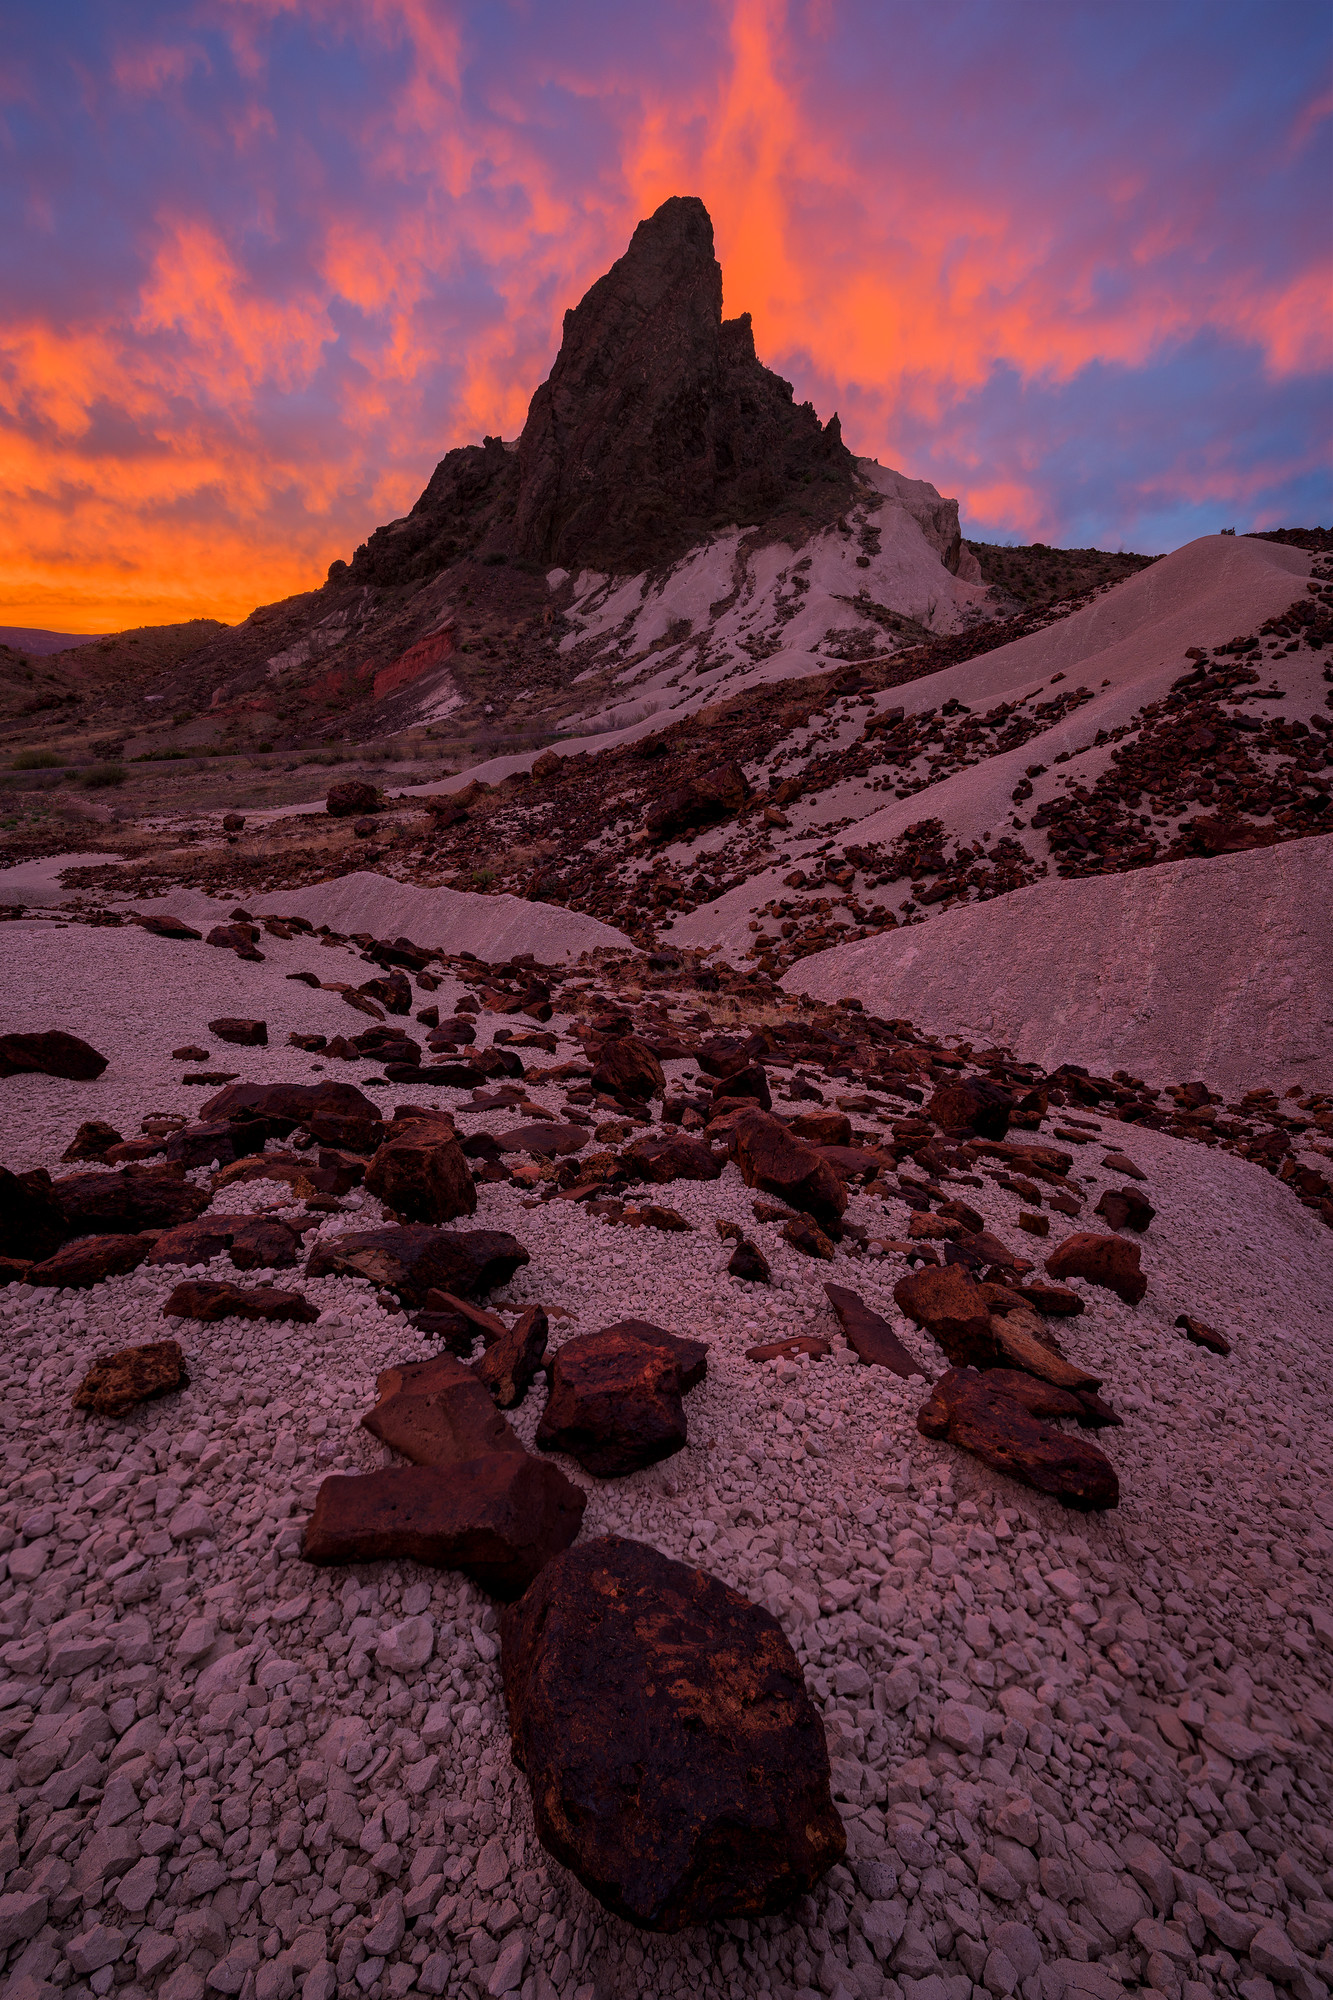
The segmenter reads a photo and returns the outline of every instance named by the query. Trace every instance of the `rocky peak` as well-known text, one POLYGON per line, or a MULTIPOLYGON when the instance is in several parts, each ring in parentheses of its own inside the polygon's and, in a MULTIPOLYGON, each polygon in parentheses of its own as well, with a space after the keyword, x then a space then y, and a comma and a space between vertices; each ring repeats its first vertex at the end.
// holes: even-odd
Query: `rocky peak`
POLYGON ((708 211, 697 197, 673 197, 637 226, 627 251, 565 317, 563 342, 549 377, 536 391, 519 445, 519 495, 514 527, 515 552, 542 560, 624 571, 672 559, 701 534, 731 522, 752 526, 784 512, 824 519, 846 506, 856 475, 835 417, 823 427, 810 404, 795 405, 791 386, 758 362, 749 315, 722 320, 722 282, 708 211))

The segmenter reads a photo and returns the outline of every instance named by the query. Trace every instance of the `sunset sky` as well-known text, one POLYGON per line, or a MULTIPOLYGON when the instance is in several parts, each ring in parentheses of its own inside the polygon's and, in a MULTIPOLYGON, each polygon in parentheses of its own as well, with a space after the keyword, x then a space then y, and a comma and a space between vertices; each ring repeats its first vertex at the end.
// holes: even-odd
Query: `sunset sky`
POLYGON ((0 622, 87 632, 202 615, 242 618, 258 603, 315 585, 379 523, 407 511, 445 449, 496 432, 512 438, 555 354, 562 313, 624 248, 635 222, 671 193, 698 193, 713 215, 729 313, 752 311, 759 353, 825 416, 837 408, 849 445, 958 496, 971 536, 1161 550, 1217 528, 1329 523, 1332 80, 1326 0, 934 0, 679 0, 652 9, 603 0, 63 0, 7 7, 0 97, 0 622))

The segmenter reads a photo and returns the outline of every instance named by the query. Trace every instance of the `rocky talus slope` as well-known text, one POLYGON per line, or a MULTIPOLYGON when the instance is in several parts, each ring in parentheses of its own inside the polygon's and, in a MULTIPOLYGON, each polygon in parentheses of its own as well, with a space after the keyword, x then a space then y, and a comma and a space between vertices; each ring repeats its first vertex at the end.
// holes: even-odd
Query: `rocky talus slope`
POLYGON ((6 924, 0 1201, 6 1491, 0 1513, 0 1931, 7 1995, 341 2000, 517 1994, 526 2000, 689 1994, 912 2000, 1326 1997, 1333 1968, 1327 1364, 1327 1195, 1310 1191, 1333 1111, 1317 1097, 1212 1106, 1210 1092, 1033 1063, 778 990, 769 977, 675 950, 493 959, 241 907, 203 936, 159 898, 146 918, 37 911, 6 924))

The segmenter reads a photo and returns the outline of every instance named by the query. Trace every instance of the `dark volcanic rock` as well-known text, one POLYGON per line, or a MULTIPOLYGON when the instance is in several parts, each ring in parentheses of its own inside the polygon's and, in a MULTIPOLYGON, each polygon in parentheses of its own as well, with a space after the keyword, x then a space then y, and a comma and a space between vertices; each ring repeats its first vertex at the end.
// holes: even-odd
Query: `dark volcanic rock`
POLYGON ((1222 1333, 1189 1314, 1181 1313, 1173 1323, 1183 1330, 1191 1341, 1223 1357, 1231 1353, 1230 1343, 1222 1333))
POLYGON ((93 1080, 106 1069, 108 1060, 81 1039, 62 1031, 54 1030, 32 1034, 7 1034, 0 1037, 0 1076, 25 1072, 40 1073, 71 1080, 93 1080))
POLYGON ((725 1162, 703 1140, 684 1134, 664 1134, 650 1133, 637 1138, 621 1156, 622 1162, 640 1178, 658 1184, 665 1184, 677 1178, 703 1181, 719 1179, 725 1162))
POLYGON ((164 1315, 191 1319, 210 1323, 233 1317, 256 1321, 309 1323, 318 1320, 318 1311, 301 1294, 270 1287, 242 1288, 224 1281, 184 1281, 175 1287, 162 1308, 164 1315))
POLYGON ((496 1407, 490 1392, 470 1368, 448 1354, 423 1362, 400 1364, 382 1372, 376 1380, 377 1404, 360 1420, 365 1430, 415 1464, 439 1467, 464 1462, 490 1451, 523 1452, 524 1447, 496 1407))
POLYGON ((135 1233, 154 1227, 168 1228, 195 1219, 209 1206, 211 1195, 185 1179, 179 1168, 155 1168, 131 1165, 107 1174, 67 1176, 54 1183, 54 1191, 66 1221, 66 1233, 135 1233))
POLYGON ((98 1416, 115 1417, 148 1400, 190 1385, 180 1345, 172 1339, 120 1350, 95 1360, 73 1397, 73 1408, 88 1410, 98 1416))
POLYGON ((274 1121, 264 1136, 277 1136, 280 1124, 287 1130, 303 1124, 321 1143, 359 1153, 372 1153, 383 1140, 384 1130, 380 1109, 352 1084, 325 1082, 316 1085, 231 1083, 202 1104, 198 1116, 203 1123, 259 1119, 274 1121))
POLYGON ((414 1223, 345 1234, 316 1246, 306 1266, 306 1276, 361 1275, 395 1293, 406 1305, 426 1307, 430 1290, 477 1297, 505 1281, 530 1258, 527 1250, 506 1232, 485 1230, 454 1232, 414 1223))
POLYGON ((591 1079, 593 1089, 629 1102, 644 1102, 664 1095, 665 1079, 661 1064, 650 1048, 635 1036, 625 1035, 607 1040, 601 1045, 591 1079))
POLYGON ((930 1380, 928 1373, 902 1343, 887 1322, 874 1312, 852 1289, 825 1283, 824 1290, 840 1322, 849 1345, 864 1364, 886 1366, 905 1379, 917 1374, 930 1380))
POLYGON ((775 1619, 716 1580, 635 1542, 607 1536, 551 1561, 520 1602, 501 1615, 502 1669, 515 1760, 528 1776, 540 1841, 609 1909, 643 1928, 670 1932, 719 1919, 761 1917, 805 1894, 846 1850, 846 1834, 832 1801, 827 1743, 793 1651, 775 1619))
MULTIPOLYGON (((541 1124, 517 1127, 497 1135, 478 1133, 472 1136, 474 1141, 490 1140, 495 1150, 488 1156, 495 1157, 502 1153, 523 1151, 540 1158, 573 1156, 588 1144, 590 1134, 585 1127, 569 1124, 541 1124)), ((486 1147, 474 1145, 468 1157, 476 1157, 486 1147)))
POLYGON ((1103 1191, 1094 1212, 1103 1217, 1111 1228, 1117 1231, 1127 1228, 1140 1232, 1146 1231, 1157 1211, 1135 1187, 1103 1191))
POLYGON ((472 1364, 474 1374, 487 1389, 500 1409, 515 1407, 522 1402, 540 1367, 546 1348, 548 1329, 547 1314, 539 1303, 525 1309, 509 1328, 488 1344, 481 1359, 472 1364))
POLYGON ((1118 1505, 1118 1477, 1106 1457, 1088 1441, 1059 1433, 1023 1406, 996 1379, 1003 1371, 978 1374, 970 1369, 951 1369, 937 1381, 918 1414, 917 1427, 926 1436, 956 1444, 995 1469, 1060 1500, 1062 1504, 1085 1511, 1100 1510, 1118 1505))
POLYGON ((166 939, 202 941, 202 933, 188 924, 182 919, 166 916, 144 915, 131 919, 150 934, 166 939))
POLYGON ((835 1254, 834 1245, 822 1229, 809 1216, 801 1215, 784 1221, 781 1228, 781 1235, 786 1242, 803 1254, 831 1262, 835 1254))
POLYGON ((238 1217, 233 1219, 229 1252, 232 1265, 241 1270, 272 1268, 283 1269, 295 1267, 302 1240, 297 1232, 276 1217, 238 1217))
POLYGON ((766 1073, 760 1064, 749 1063, 718 1080, 712 1096, 716 1105, 729 1100, 753 1100, 765 1111, 771 1110, 772 1099, 766 1073))
POLYGON ((0 1256, 27 1260, 49 1257, 69 1233, 69 1226, 49 1174, 44 1168, 17 1175, 0 1167, 0 1256))
POLYGON ((556 1352, 551 1371, 551 1392, 535 1438, 539 1450, 568 1452, 587 1471, 601 1477, 621 1476, 671 1455, 688 1442, 683 1395, 706 1375, 707 1344, 679 1338, 643 1320, 629 1319, 593 1333, 574 1337, 556 1352))
POLYGON ((768 1283, 771 1279, 771 1268, 766 1258, 756 1245, 743 1237, 736 1245, 728 1264, 727 1269, 729 1274, 742 1280, 751 1282, 768 1283))
POLYGON ((979 1078, 944 1083, 934 1092, 926 1108, 929 1116, 944 1130, 969 1130, 984 1138, 996 1141, 1003 1140, 1008 1129, 1013 1106, 1011 1095, 1000 1086, 979 1078))
POLYGON ((326 798, 326 811, 330 816, 354 818, 379 812, 383 803, 378 789, 367 782, 352 780, 331 786, 326 798))
POLYGON ((227 1043, 241 1046, 266 1047, 268 1039, 266 1022, 259 1020, 230 1017, 221 1017, 208 1023, 209 1032, 227 1043))
POLYGON ((645 829, 657 840, 669 840, 686 831, 711 825, 736 815, 749 799, 751 788, 739 764, 731 760, 697 776, 663 794, 645 815, 645 829))
POLYGON ((1148 1280, 1140 1268, 1141 1249, 1119 1237, 1101 1235, 1094 1232, 1076 1232, 1065 1240, 1046 1260, 1045 1269, 1054 1278, 1076 1276, 1113 1291, 1129 1306, 1137 1305, 1146 1292, 1148 1280))
POLYGON ((638 226, 627 251, 566 316, 562 345, 550 376, 534 395, 518 449, 519 495, 513 533, 517 551, 541 562, 633 572, 672 559, 714 525, 765 521, 798 494, 807 505, 836 514, 847 504, 855 473, 835 418, 822 428, 810 404, 795 405, 790 385, 764 368, 755 355, 749 316, 722 322, 722 273, 714 257, 712 224, 702 201, 674 196, 638 226))
POLYGON ((732 1151, 747 1186, 775 1195, 827 1225, 837 1223, 847 1207, 847 1193, 840 1179, 815 1149, 793 1135, 773 1115, 757 1110, 741 1114, 733 1128, 732 1151))
POLYGON ((422 1119, 389 1128, 365 1175, 365 1187, 404 1222, 439 1223, 476 1212, 477 1198, 468 1163, 452 1126, 422 1119))
POLYGON ((113 1126, 101 1120, 84 1121, 79 1127, 74 1139, 62 1155, 62 1161, 72 1163, 83 1161, 105 1162, 110 1148, 124 1143, 122 1136, 113 1126))
POLYGON ((404 1558, 461 1571, 502 1599, 520 1596, 542 1568, 575 1540, 587 1497, 554 1466, 522 1451, 495 1450, 450 1466, 391 1468, 360 1476, 330 1477, 321 1485, 301 1550, 307 1561, 318 1564, 404 1558))
POLYGON ((190 1265, 208 1262, 230 1246, 236 1224, 245 1219, 228 1216, 217 1220, 191 1222, 160 1232, 144 1260, 151 1266, 174 1265, 190 1265))
POLYGON ((112 1276, 128 1273, 144 1262, 153 1244, 153 1237, 137 1234, 111 1234, 84 1237, 64 1245, 43 1262, 32 1264, 26 1281, 35 1285, 78 1288, 94 1285, 112 1276))

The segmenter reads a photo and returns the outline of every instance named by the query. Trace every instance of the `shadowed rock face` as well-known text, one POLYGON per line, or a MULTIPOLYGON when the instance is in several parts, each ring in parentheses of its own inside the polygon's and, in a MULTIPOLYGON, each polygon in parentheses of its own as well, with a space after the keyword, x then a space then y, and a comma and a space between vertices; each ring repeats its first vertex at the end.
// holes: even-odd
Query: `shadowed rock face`
POLYGON ((810 487, 822 513, 837 512, 852 492, 853 464, 835 417, 822 427, 811 405, 794 405, 791 386, 757 361, 749 316, 722 321, 722 271, 715 258, 711 217, 697 197, 673 197, 637 227, 627 251, 566 316, 562 344, 549 378, 535 393, 518 449, 519 491, 514 531, 518 552, 541 561, 630 571, 673 558, 710 526, 763 521, 810 487))

